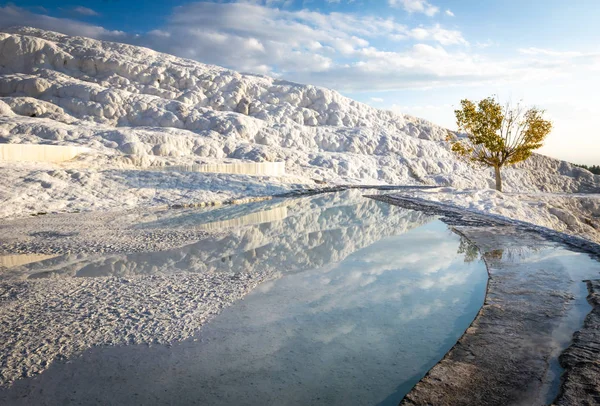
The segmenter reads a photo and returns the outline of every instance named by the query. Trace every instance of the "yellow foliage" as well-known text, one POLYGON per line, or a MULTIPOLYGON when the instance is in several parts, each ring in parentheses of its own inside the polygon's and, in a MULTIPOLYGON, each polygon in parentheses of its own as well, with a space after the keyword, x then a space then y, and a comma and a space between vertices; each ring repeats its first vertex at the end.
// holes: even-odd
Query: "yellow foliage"
POLYGON ((499 170, 502 166, 514 164, 530 157, 533 150, 540 148, 552 128, 552 123, 543 118, 544 111, 534 107, 525 110, 519 105, 512 107, 509 103, 502 107, 492 96, 480 101, 476 104, 468 99, 461 100, 461 109, 455 111, 459 131, 466 133, 466 138, 460 139, 449 136, 448 141, 452 142, 452 151, 462 158, 472 162, 496 168, 496 188, 501 191, 501 183, 499 170))

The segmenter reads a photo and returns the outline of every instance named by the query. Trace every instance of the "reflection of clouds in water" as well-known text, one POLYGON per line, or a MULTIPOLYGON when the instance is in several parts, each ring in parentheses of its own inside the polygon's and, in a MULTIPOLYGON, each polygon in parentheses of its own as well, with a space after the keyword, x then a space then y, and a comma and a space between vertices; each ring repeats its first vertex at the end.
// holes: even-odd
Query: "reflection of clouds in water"
POLYGON ((444 289, 450 286, 458 285, 466 283, 468 278, 471 273, 469 272, 455 272, 453 273, 444 275, 438 280, 438 285, 444 289))
POLYGON ((552 269, 559 273, 563 273, 567 274, 574 280, 590 279, 590 275, 597 275, 598 262, 592 259, 589 254, 570 251, 558 246, 552 247, 545 247, 537 249, 503 249, 503 253, 502 260, 506 262, 518 262, 521 264, 534 264, 539 267, 541 263, 546 271, 552 269))
MULTIPOLYGON (((421 226, 431 221, 431 217, 362 198, 349 202, 342 194, 299 202, 289 207, 285 219, 236 229, 184 247, 161 252, 88 256, 69 255, 22 267, 14 274, 17 278, 31 275, 51 277, 161 274, 199 272, 212 273, 259 270, 271 278, 242 301, 213 320, 202 333, 202 339, 209 335, 211 326, 224 328, 217 340, 207 340, 206 345, 215 349, 202 354, 208 370, 199 375, 203 379, 224 369, 245 377, 262 369, 272 374, 290 372, 289 362, 306 371, 305 380, 318 380, 318 374, 329 381, 365 374, 392 385, 392 389, 407 376, 414 376, 456 328, 456 318, 462 316, 472 301, 473 293, 482 282, 481 264, 464 266, 462 258, 456 255, 458 240, 440 221, 421 226), (410 368, 386 370, 377 365, 392 358, 402 359, 410 368), (350 355, 357 360, 340 371, 336 366, 344 363, 350 355), (298 359, 288 359, 297 349, 304 355, 298 359)), ((115 322, 117 334, 135 330, 135 323, 124 328, 120 324, 131 320, 124 317, 115 322)), ((197 219, 192 215, 177 222, 176 227, 193 228, 197 219)), ((210 220, 231 223, 233 216, 214 213, 210 220)), ((245 217, 244 222, 263 221, 262 214, 245 217)), ((228 382, 217 374, 215 380, 219 384, 228 382)), ((237 216, 243 212, 242 208, 235 208, 237 216)), ((161 225, 170 224, 167 217, 161 225)), ((195 303, 193 297, 185 304, 195 303)))
MULTIPOLYGON (((468 264, 464 262, 463 255, 457 255, 458 239, 456 235, 446 233, 447 228, 442 222, 434 222, 410 231, 399 236, 389 237, 351 255, 340 263, 330 264, 326 268, 290 276, 283 280, 270 282, 268 289, 284 290, 293 297, 301 295, 302 301, 309 305, 311 314, 333 311, 352 310, 367 303, 371 305, 395 301, 406 301, 416 294, 428 296, 434 296, 446 291, 452 287, 468 284, 473 274, 481 270, 481 263, 468 264)), ((414 308, 415 303, 408 307, 416 314, 429 314, 414 308)), ((286 318, 288 309, 282 310, 279 317, 286 318)), ((277 316, 272 312, 268 321, 273 322, 277 316)), ((452 298, 447 299, 452 304, 452 298)))
POLYGON ((235 364, 218 366, 223 370, 208 373, 218 376, 244 376, 231 385, 225 378, 221 390, 237 390, 237 385, 251 385, 239 393, 251 392, 260 384, 268 394, 278 390, 271 382, 274 373, 278 382, 293 382, 294 389, 301 382, 302 393, 286 388, 286 396, 281 403, 309 404, 303 393, 317 393, 321 396, 333 396, 331 403, 348 403, 371 404, 380 402, 392 393, 406 380, 423 373, 443 355, 466 328, 479 309, 485 293, 486 272, 483 262, 464 263, 464 255, 458 254, 459 236, 447 233, 447 226, 437 221, 397 236, 387 237, 349 256, 341 262, 329 264, 325 267, 292 274, 284 274, 281 279, 272 281, 267 289, 253 292, 237 306, 227 311, 208 325, 204 333, 214 335, 214 344, 202 350, 218 361, 220 352, 236 359, 235 364), (239 332, 232 337, 232 326, 239 332), (325 380, 331 388, 322 387, 325 380), (237 361, 237 356, 247 361, 237 361))
POLYGON ((324 343, 329 343, 343 335, 351 333, 355 328, 357 324, 346 322, 335 326, 331 329, 327 331, 323 331, 319 334, 312 335, 311 338, 316 341, 324 343))
POLYGON ((584 254, 572 251, 567 251, 558 247, 554 247, 538 249, 533 249, 526 247, 522 248, 508 248, 503 249, 503 260, 517 261, 521 263, 536 263, 540 261, 546 261, 555 260, 560 261, 563 259, 567 261, 571 261, 577 257, 583 256, 588 258, 587 254, 584 254))
POLYGON ((436 281, 434 279, 428 278, 429 279, 424 279, 419 282, 417 286, 421 289, 428 290, 426 289, 430 289, 436 285, 436 281))
MULTIPOLYGON (((127 254, 87 255, 82 256, 68 255, 46 262, 42 265, 23 266, 13 270, 7 278, 24 279, 32 275, 36 277, 65 277, 134 276, 148 274, 169 274, 179 272, 237 272, 241 270, 258 269, 272 274, 278 272, 296 272, 319 267, 325 272, 336 268, 338 263, 353 253, 386 237, 400 234, 430 221, 431 217, 424 214, 403 209, 362 197, 360 191, 353 191, 280 202, 275 205, 271 202, 223 208, 205 212, 186 211, 182 213, 173 211, 163 214, 164 218, 139 226, 143 229, 161 227, 177 229, 194 229, 205 227, 208 223, 212 228, 247 222, 251 225, 230 229, 189 245, 160 252, 127 254)), ((375 263, 386 260, 376 257, 371 260, 375 263)), ((405 260, 414 262, 418 259, 410 256, 405 260)))
MULTIPOLYGON (((426 304, 416 308, 407 310, 408 311, 402 311, 398 314, 398 318, 403 321, 409 321, 421 319, 426 317, 445 306, 445 302, 439 299, 435 299, 432 303, 426 304)), ((456 303, 454 299, 452 303, 456 303)))
POLYGON ((454 286, 466 285, 474 273, 479 271, 478 267, 473 267, 462 269, 456 267, 464 264, 461 258, 453 262, 456 266, 445 266, 434 273, 406 278, 405 273, 397 269, 390 273, 390 278, 383 274, 372 275, 367 272, 353 271, 331 278, 318 278, 317 284, 310 275, 303 275, 304 279, 295 283, 295 287, 303 291, 304 300, 312 304, 311 312, 315 313, 337 309, 354 309, 358 303, 384 303, 388 301, 400 301, 405 297, 418 294, 432 295, 443 292, 454 286), (319 286, 327 288, 322 291, 319 286))
POLYGON ((367 266, 369 274, 380 274, 384 272, 401 270, 407 272, 413 272, 423 274, 435 273, 446 266, 456 258, 456 243, 450 238, 445 235, 426 229, 433 226, 440 227, 435 223, 431 223, 418 229, 418 232, 407 232, 408 239, 388 240, 384 248, 373 252, 366 251, 361 257, 361 261, 367 266), (404 247, 408 247, 408 252, 404 247))
MULTIPOLYGON (((465 264, 463 256, 456 254, 460 240, 440 221, 434 222, 397 236, 401 231, 387 224, 384 235, 374 233, 383 229, 380 224, 357 228, 357 232, 373 232, 372 237, 363 239, 366 249, 334 239, 328 240, 333 248, 354 248, 348 255, 327 257, 322 266, 294 272, 284 266, 285 262, 277 258, 277 271, 268 275, 276 278, 265 283, 204 326, 198 340, 176 344, 164 352, 158 351, 143 362, 123 349, 122 365, 149 382, 176 381, 178 390, 202 397, 200 404, 230 405, 241 398, 244 404, 377 404, 386 399, 398 405, 403 390, 441 358, 465 329, 478 310, 485 292, 486 271, 482 262, 465 264), (185 376, 165 376, 165 369, 175 365, 185 376), (156 366, 147 370, 139 369, 144 362, 156 366)), ((89 364, 75 359, 67 367, 74 377, 90 372, 89 364)), ((94 366, 100 368, 109 367, 98 376, 113 375, 109 363, 94 366)), ((298 243, 296 252, 302 253, 304 246, 298 243)), ((330 211, 329 217, 333 218, 338 211, 330 211)), ((396 225, 407 225, 411 222, 397 222, 396 225)))
POLYGON ((461 270, 456 270, 460 265, 461 260, 453 261, 454 268, 450 269, 441 269, 439 273, 449 271, 446 273, 442 274, 436 278, 434 277, 430 277, 420 280, 419 287, 424 290, 435 288, 440 291, 444 291, 453 286, 460 285, 467 283, 472 274, 472 270, 468 268, 461 270))
POLYGON ((485 252, 484 255, 489 261, 500 261, 504 264, 517 264, 523 267, 531 266, 537 268, 543 273, 553 272, 557 274, 569 275, 572 281, 580 281, 584 279, 589 279, 591 275, 597 274, 596 269, 598 262, 594 261, 588 254, 570 251, 556 244, 549 244, 533 247, 525 244, 520 247, 511 246, 485 252))

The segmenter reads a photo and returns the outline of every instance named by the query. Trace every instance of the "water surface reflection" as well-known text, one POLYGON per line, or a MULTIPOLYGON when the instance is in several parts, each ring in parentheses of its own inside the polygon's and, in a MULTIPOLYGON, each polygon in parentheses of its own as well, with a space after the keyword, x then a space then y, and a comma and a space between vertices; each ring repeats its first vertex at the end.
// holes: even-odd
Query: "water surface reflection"
POLYGON ((201 341, 193 352, 195 379, 204 390, 193 394, 208 404, 227 404, 231 402, 249 404, 397 404, 405 393, 442 357, 469 325, 482 304, 487 276, 483 264, 474 260, 472 252, 462 253, 459 237, 449 232, 446 225, 438 221, 432 222, 398 236, 388 237, 352 254, 342 261, 327 266, 285 276, 261 286, 242 301, 225 311, 202 332, 201 341))
MULTIPOLYGON (((55 363, 37 377, 18 382, 5 396, 16 400, 24 392, 34 404, 39 393, 46 399, 66 399, 87 404, 90 399, 113 404, 289 404, 395 404, 453 345, 474 318, 484 299, 487 272, 475 249, 436 218, 362 197, 358 190, 306 198, 274 201, 210 210, 169 211, 148 217, 136 227, 143 229, 207 229, 220 231, 209 238, 169 251, 127 254, 67 255, 12 267, 0 276, 5 281, 28 279, 27 283, 44 283, 44 278, 110 278, 124 275, 129 289, 142 279, 146 290, 153 281, 147 275, 173 276, 183 274, 261 272, 269 279, 244 298, 224 310, 195 336, 168 346, 135 345, 104 347, 102 341, 84 344, 98 346, 64 363, 55 363)), ((155 302, 143 300, 128 315, 113 319, 111 342, 127 342, 126 338, 139 332, 155 314, 155 302)), ((68 330, 71 304, 58 299, 54 308, 66 311, 64 317, 48 317, 47 332, 68 330)), ((29 338, 26 327, 20 329, 19 341, 34 349, 43 333, 37 330, 29 338)), ((158 331, 169 332, 178 327, 177 316, 162 321, 158 331)), ((85 317, 78 317, 79 331, 90 331, 95 325, 85 317)), ((176 307, 196 299, 186 296, 185 301, 172 301, 171 315, 180 314, 176 307)), ((94 314, 109 314, 123 309, 101 309, 94 314)), ((93 297, 100 308, 110 303, 93 297)), ((75 332, 68 340, 86 340, 75 332)), ((121 295, 117 285, 111 295, 121 295)))
POLYGON ((217 232, 213 235, 195 243, 166 251, 124 254, 72 254, 12 268, 0 278, 9 279, 60 277, 87 277, 120 276, 131 277, 154 274, 171 274, 179 272, 236 272, 257 269, 268 272, 294 272, 325 265, 342 260, 352 253, 388 236, 397 235, 431 221, 432 217, 418 212, 406 210, 362 197, 360 191, 353 190, 344 192, 299 199, 280 200, 225 207, 209 210, 172 210, 164 212, 137 225, 141 229, 199 229, 217 232))

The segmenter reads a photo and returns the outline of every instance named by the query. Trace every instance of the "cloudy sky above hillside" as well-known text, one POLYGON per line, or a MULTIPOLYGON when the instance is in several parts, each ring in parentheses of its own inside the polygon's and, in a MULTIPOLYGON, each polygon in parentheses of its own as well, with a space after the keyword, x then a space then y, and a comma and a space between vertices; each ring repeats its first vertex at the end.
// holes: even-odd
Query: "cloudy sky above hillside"
POLYGON ((482 98, 495 93, 501 98, 541 106, 555 123, 555 129, 542 153, 580 163, 600 164, 600 133, 595 116, 600 113, 600 30, 596 27, 600 12, 600 2, 596 0, 488 0, 269 0, 188 2, 95 0, 67 1, 22 1, 0 4, 0 28, 15 25, 28 25, 70 34, 142 45, 161 51, 246 72, 260 73, 333 88, 348 96, 380 108, 392 109, 425 118, 454 129, 453 109, 462 98, 482 98))

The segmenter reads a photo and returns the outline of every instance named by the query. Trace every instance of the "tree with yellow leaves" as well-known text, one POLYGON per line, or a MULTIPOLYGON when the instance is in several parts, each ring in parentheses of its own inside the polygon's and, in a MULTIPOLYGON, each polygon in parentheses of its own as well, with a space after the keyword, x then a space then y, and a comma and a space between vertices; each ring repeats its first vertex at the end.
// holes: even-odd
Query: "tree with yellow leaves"
POLYGON ((531 156, 533 150, 540 148, 552 128, 552 123, 543 118, 544 111, 534 107, 526 109, 519 104, 514 108, 508 102, 503 108, 496 99, 489 97, 480 101, 476 104, 468 99, 461 100, 461 109, 455 111, 459 131, 464 132, 466 137, 460 138, 450 135, 448 139, 452 144, 452 150, 462 158, 474 163, 495 168, 496 190, 502 191, 502 182, 500 170, 504 165, 511 165, 525 160, 531 156))

